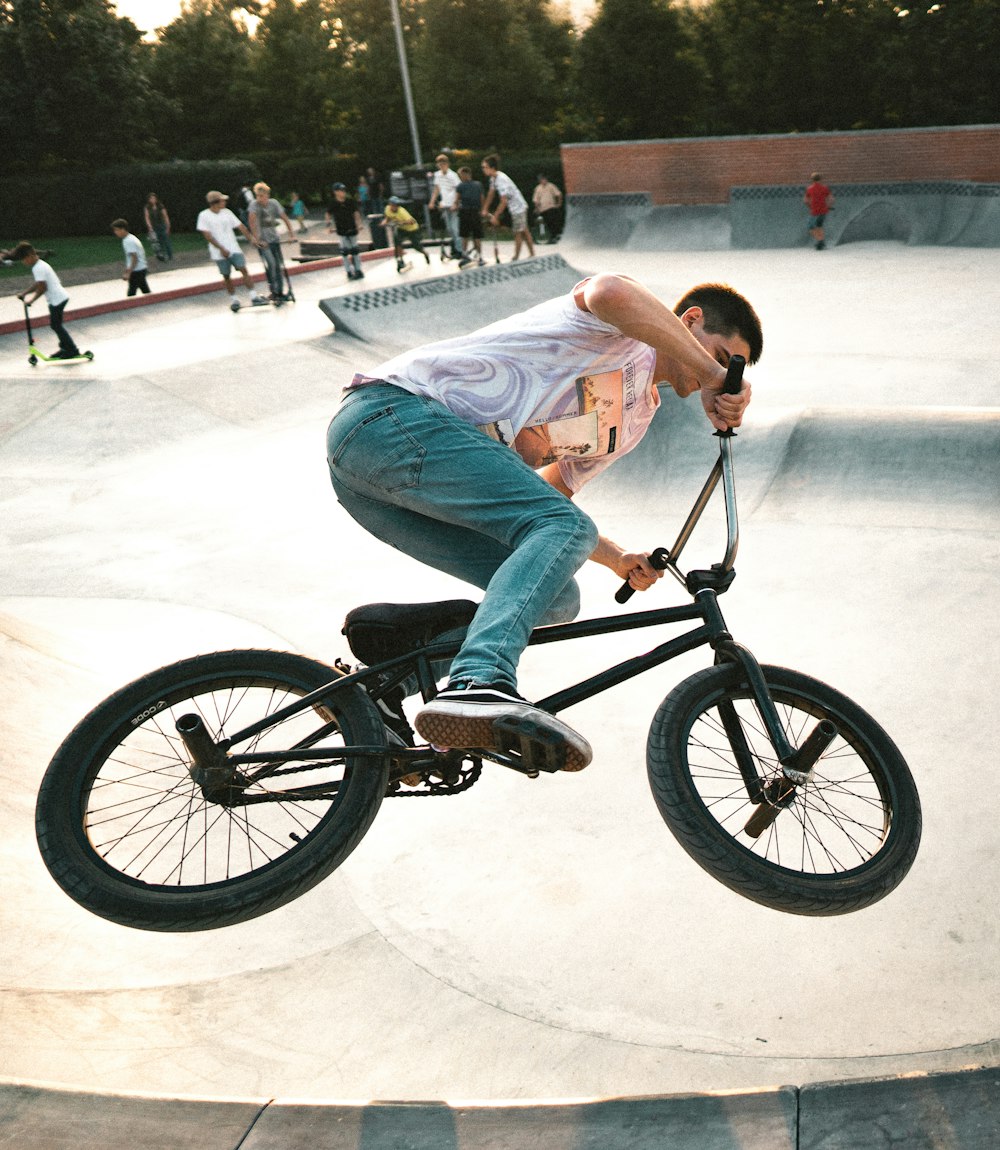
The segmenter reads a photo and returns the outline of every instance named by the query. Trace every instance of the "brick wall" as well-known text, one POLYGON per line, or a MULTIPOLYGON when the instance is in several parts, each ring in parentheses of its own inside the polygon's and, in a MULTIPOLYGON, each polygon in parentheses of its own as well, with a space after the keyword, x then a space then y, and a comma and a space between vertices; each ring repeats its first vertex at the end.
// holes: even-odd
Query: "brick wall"
POLYGON ((1000 183, 1000 124, 964 127, 657 140, 591 144, 563 144, 561 150, 567 194, 647 192, 655 204, 708 204, 729 202, 729 187, 743 185, 805 185, 812 171, 819 170, 828 184, 931 180, 964 180, 1000 183))

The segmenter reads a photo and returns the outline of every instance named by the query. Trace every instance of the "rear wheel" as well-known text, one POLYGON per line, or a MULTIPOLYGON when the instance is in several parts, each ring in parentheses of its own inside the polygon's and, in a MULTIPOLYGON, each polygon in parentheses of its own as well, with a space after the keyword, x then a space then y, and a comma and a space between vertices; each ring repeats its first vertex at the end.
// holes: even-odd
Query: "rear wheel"
POLYGON ((273 910, 311 888, 344 861, 371 825, 387 786, 388 758, 376 755, 334 758, 343 745, 385 747, 385 730, 371 701, 359 686, 335 689, 338 671, 302 656, 268 651, 230 651, 195 657, 149 674, 117 692, 89 714, 63 742, 43 777, 36 810, 36 832, 43 859, 56 881, 84 908, 123 925, 158 931, 191 931, 231 925, 273 910), (332 759, 253 763, 235 767, 225 786, 204 787, 192 778, 190 757, 176 727, 181 716, 199 716, 214 742, 231 736, 329 683, 330 696, 229 748, 232 754, 308 748, 330 750, 332 759))
POLYGON ((917 853, 921 830, 920 801, 909 769, 890 737, 864 710, 829 686, 800 673, 773 666, 761 667, 790 744, 797 748, 821 721, 833 722, 839 732, 817 762, 807 783, 795 786, 786 781, 741 667, 727 663, 698 673, 681 683, 661 704, 651 726, 647 747, 647 766, 654 798, 666 823, 688 853, 716 879, 745 897, 778 910, 807 915, 834 915, 856 910, 882 899, 905 877, 917 853), (741 755, 763 785, 754 803, 740 769, 741 755))

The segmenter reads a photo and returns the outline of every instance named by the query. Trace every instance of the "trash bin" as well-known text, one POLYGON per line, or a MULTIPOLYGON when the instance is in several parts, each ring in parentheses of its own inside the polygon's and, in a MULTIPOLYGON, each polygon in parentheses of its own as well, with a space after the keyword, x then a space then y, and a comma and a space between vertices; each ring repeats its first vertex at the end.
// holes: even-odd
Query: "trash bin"
POLYGON ((383 216, 379 213, 367 215, 368 222, 372 243, 373 250, 377 250, 386 248, 390 246, 388 236, 386 230, 380 223, 383 216))

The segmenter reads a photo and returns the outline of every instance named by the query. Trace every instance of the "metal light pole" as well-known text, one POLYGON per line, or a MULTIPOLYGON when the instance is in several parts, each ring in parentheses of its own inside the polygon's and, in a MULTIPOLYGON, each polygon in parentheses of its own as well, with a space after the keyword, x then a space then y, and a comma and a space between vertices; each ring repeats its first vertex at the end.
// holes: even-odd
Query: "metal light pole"
POLYGON ((397 0, 390 0, 391 7, 405 100, 414 154, 414 160, 417 165, 422 164, 421 150, 416 121, 404 43, 401 19, 397 0))

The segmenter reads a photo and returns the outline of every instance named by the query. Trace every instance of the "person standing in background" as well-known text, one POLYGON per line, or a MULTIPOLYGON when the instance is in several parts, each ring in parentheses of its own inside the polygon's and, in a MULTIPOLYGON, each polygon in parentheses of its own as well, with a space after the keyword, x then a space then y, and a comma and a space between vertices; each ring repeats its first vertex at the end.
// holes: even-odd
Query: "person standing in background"
POLYGON ((157 258, 164 262, 169 262, 173 257, 171 237, 171 221, 166 207, 155 192, 149 192, 144 209, 144 216, 148 238, 154 242, 157 250, 157 258))
POLYGON ((538 174, 538 183, 533 192, 532 200, 535 211, 541 218, 550 244, 557 242, 561 233, 560 221, 563 198, 561 191, 557 186, 550 182, 545 174, 538 174))
POLYGON ((489 220, 492 227, 497 228, 505 208, 509 210, 515 245, 513 259, 517 260, 520 256, 522 244, 526 245, 529 256, 535 256, 534 245, 528 225, 528 207, 527 202, 513 180, 499 169, 499 156, 492 154, 482 160, 482 169, 489 181, 489 189, 482 215, 489 220), (490 211, 495 198, 497 205, 494 211, 490 211))
POLYGON ((121 240, 125 261, 125 267, 122 277, 128 284, 127 296, 132 298, 139 290, 144 294, 149 294, 151 290, 148 284, 147 277, 148 266, 144 248, 140 240, 130 232, 128 222, 123 218, 117 218, 111 225, 113 233, 121 240))
POLYGON ((818 172, 813 172, 810 178, 811 182, 806 189, 803 202, 807 205, 811 219, 809 234, 814 241, 816 250, 825 250, 825 235, 824 226, 826 216, 833 206, 834 198, 830 188, 822 182, 822 175, 818 172))

